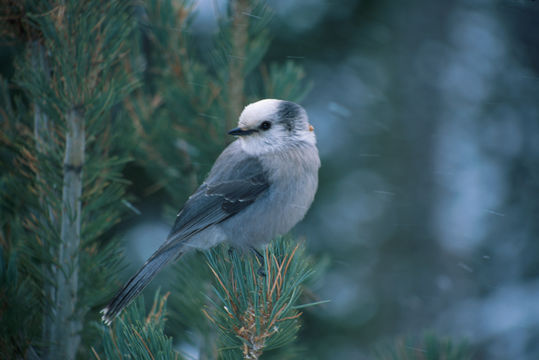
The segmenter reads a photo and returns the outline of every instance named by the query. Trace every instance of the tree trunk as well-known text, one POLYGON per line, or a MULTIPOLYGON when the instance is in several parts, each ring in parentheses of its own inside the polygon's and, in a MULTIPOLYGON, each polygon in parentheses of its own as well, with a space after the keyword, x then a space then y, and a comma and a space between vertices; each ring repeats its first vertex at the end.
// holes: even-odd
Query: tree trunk
POLYGON ((62 198, 61 225, 61 238, 58 250, 58 268, 56 274, 56 295, 53 301, 53 324, 50 335, 51 345, 48 358, 53 359, 74 359, 80 342, 80 332, 82 328, 82 314, 76 310, 77 301, 79 266, 79 251, 81 240, 81 212, 82 172, 84 160, 85 144, 84 118, 78 109, 74 108, 66 115, 67 127, 62 198))

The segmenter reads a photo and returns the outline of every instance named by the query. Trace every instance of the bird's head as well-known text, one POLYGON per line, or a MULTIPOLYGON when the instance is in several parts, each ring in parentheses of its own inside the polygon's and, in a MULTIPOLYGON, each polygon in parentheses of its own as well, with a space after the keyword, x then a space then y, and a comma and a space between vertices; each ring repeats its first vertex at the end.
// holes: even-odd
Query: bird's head
POLYGON ((246 106, 239 118, 238 127, 229 131, 229 134, 234 135, 239 137, 242 144, 242 148, 247 152, 254 155, 277 150, 290 146, 294 146, 304 142, 312 144, 316 144, 316 139, 314 133, 314 128, 310 124, 305 110, 299 105, 295 103, 287 101, 274 99, 264 99, 246 106))

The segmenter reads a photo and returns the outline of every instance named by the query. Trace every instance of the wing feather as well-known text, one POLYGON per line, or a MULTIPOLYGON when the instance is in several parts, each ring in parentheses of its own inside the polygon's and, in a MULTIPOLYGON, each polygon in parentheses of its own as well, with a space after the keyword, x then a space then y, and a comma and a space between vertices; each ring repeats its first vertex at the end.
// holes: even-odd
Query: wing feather
POLYGON ((230 168, 221 167, 221 174, 210 174, 210 176, 189 199, 178 215, 174 225, 169 235, 169 239, 179 239, 188 237, 212 225, 217 224, 245 209, 259 197, 266 192, 270 185, 266 174, 260 162, 255 157, 245 157, 230 168))

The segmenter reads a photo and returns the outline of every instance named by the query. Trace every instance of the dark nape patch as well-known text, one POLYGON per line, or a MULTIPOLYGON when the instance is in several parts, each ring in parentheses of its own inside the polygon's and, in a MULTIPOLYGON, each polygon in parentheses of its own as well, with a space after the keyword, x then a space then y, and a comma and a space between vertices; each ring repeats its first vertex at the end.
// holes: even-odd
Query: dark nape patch
POLYGON ((292 102, 287 101, 283 101, 279 106, 278 113, 278 121, 282 123, 288 131, 292 131, 294 127, 294 123, 296 118, 300 116, 301 108, 300 106, 292 102))

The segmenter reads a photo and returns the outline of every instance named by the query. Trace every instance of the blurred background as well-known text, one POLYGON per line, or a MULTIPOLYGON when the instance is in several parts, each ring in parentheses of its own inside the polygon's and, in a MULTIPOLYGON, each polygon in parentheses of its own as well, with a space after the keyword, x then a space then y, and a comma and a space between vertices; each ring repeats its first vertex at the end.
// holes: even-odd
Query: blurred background
MULTIPOLYGON (((306 238, 310 251, 331 263, 314 290, 321 299, 331 299, 330 303, 307 312, 301 338, 311 359, 367 359, 373 346, 396 337, 419 336, 428 331, 469 342, 477 359, 539 359, 539 67, 539 2, 526 0, 396 1, 369 1, 275 0, 268 3, 277 13, 271 24, 273 40, 266 60, 280 62, 292 59, 304 66, 313 88, 302 103, 316 129, 322 161, 318 196, 306 219, 293 232, 306 238)), ((201 44, 216 30, 215 14, 223 2, 199 1, 194 27, 201 44)), ((133 234, 141 235, 140 230, 168 232, 168 223, 136 224, 133 234)), ((141 249, 140 262, 159 244, 161 236, 157 236, 154 244, 141 249)))

